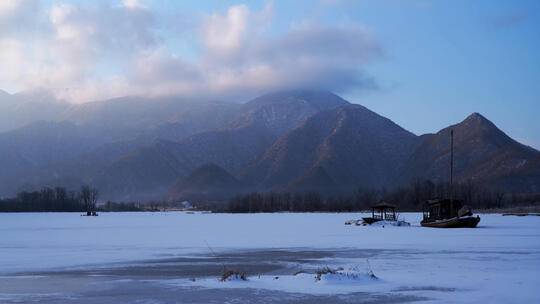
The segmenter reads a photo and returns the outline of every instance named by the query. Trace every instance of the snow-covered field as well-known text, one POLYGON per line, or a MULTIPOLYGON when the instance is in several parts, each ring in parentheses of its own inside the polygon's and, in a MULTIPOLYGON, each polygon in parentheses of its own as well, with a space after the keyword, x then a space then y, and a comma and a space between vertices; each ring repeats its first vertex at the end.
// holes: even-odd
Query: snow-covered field
POLYGON ((436 229, 419 227, 421 214, 413 213, 400 214, 411 223, 410 227, 377 227, 347 226, 343 222, 363 216, 357 213, 325 214, 321 213, 301 214, 278 213, 273 214, 188 214, 181 212, 163 213, 101 213, 99 217, 82 217, 74 213, 48 213, 0 214, 0 303, 39 301, 45 303, 120 303, 125 302, 158 303, 259 302, 296 302, 316 300, 320 302, 405 302, 422 301, 440 303, 523 303, 540 303, 540 216, 525 217, 503 216, 497 214, 481 215, 482 219, 477 229, 436 229), (246 272, 248 280, 218 281, 223 268, 246 272), (326 267, 333 269, 344 268, 335 274, 322 275, 317 281, 315 272, 326 267), (367 275, 369 268, 377 278, 367 275))

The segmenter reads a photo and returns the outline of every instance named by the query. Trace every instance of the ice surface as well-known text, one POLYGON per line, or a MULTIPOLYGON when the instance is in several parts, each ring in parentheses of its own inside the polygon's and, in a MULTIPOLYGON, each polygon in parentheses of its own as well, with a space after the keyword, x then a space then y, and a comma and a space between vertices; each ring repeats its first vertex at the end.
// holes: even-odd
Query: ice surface
MULTIPOLYGON (((157 280, 163 284, 178 286, 196 286, 207 289, 249 288, 315 294, 337 294, 353 292, 371 292, 409 294, 432 299, 437 302, 493 303, 540 302, 540 292, 537 287, 540 282, 540 217, 504 217, 498 214, 480 215, 482 219, 477 229, 440 229, 420 227, 421 213, 401 213, 402 218, 411 223, 410 227, 343 225, 346 220, 366 216, 366 214, 336 214, 320 213, 298 214, 281 213, 269 214, 187 214, 180 212, 163 213, 101 213, 99 217, 81 217, 75 213, 38 213, 0 214, 0 279, 21 274, 25 280, 49 280, 39 272, 71 269, 108 268, 112 263, 129 264, 144 260, 167 259, 192 256, 210 258, 215 254, 261 250, 311 250, 334 254, 312 259, 310 267, 314 268, 322 266, 365 269, 368 260, 379 281, 368 280, 362 270, 358 280, 351 280, 338 276, 330 276, 316 282, 313 274, 294 275, 292 270, 275 275, 248 276, 248 281, 218 282, 218 276, 203 276, 193 281, 184 277, 157 280)), ((99 274, 92 274, 92 280, 100 280, 99 274)), ((284 262, 281 266, 292 267, 284 262)))

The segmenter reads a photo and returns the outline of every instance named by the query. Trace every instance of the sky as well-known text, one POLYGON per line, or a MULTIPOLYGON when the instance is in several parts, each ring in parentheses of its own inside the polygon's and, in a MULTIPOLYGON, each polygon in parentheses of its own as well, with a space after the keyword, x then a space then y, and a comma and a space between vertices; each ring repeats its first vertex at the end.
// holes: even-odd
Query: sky
POLYGON ((464 119, 473 112, 479 112, 516 140, 540 149, 540 1, 467 1, 391 0, 197 1, 147 0, 90 1, 50 0, 1 0, 0 8, 0 88, 10 93, 32 90, 50 90, 60 99, 78 103, 129 95, 174 95, 221 100, 245 101, 268 91, 293 88, 312 88, 330 90, 352 102, 361 104, 390 119, 416 134, 432 133, 464 119))

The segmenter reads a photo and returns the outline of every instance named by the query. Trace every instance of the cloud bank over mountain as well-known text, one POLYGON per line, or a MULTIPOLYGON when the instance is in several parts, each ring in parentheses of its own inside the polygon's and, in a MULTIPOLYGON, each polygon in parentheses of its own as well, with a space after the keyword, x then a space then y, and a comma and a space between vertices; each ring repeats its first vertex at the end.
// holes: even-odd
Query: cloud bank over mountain
POLYGON ((359 25, 350 26, 326 25, 321 22, 305 22, 300 25, 291 25, 283 31, 269 33, 272 26, 273 4, 269 1, 262 9, 254 10, 246 5, 231 6, 225 9, 201 13, 192 20, 180 14, 172 18, 161 11, 134 0, 118 2, 58 3, 48 6, 36 0, 3 1, 0 7, 0 49, 0 64, 4 67, 0 72, 0 85, 11 91, 30 90, 38 88, 52 90, 59 98, 79 102, 129 95, 169 95, 200 96, 202 91, 209 98, 246 98, 268 90, 301 87, 343 91, 353 87, 369 89, 377 88, 376 81, 362 70, 365 65, 384 57, 384 51, 374 34, 359 25))

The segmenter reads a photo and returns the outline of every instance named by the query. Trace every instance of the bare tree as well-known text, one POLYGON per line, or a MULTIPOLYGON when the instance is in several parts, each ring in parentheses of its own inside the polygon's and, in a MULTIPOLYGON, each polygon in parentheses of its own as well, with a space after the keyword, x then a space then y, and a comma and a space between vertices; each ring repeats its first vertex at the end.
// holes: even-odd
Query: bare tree
POLYGON ((495 203, 497 208, 502 208, 504 197, 505 199, 505 193, 499 190, 494 192, 495 203))
POLYGON ((415 206, 420 206, 422 202, 422 181, 418 178, 414 178, 411 183, 410 187, 411 191, 412 200, 415 206))
POLYGON ((95 188, 91 188, 87 185, 85 185, 81 187, 80 196, 81 203, 82 203, 87 212, 95 211, 97 200, 99 196, 99 191, 95 188))
POLYGON ((80 199, 82 204, 87 212, 88 212, 92 211, 90 207, 90 196, 91 196, 90 192, 90 187, 86 185, 85 185, 81 187, 80 194, 80 199))
POLYGON ((56 198, 57 200, 62 202, 68 199, 68 195, 66 189, 61 187, 57 187, 54 189, 56 194, 56 198))
POLYGON ((95 211, 96 207, 96 205, 99 195, 99 191, 95 188, 91 188, 90 191, 90 206, 92 211, 95 211))

